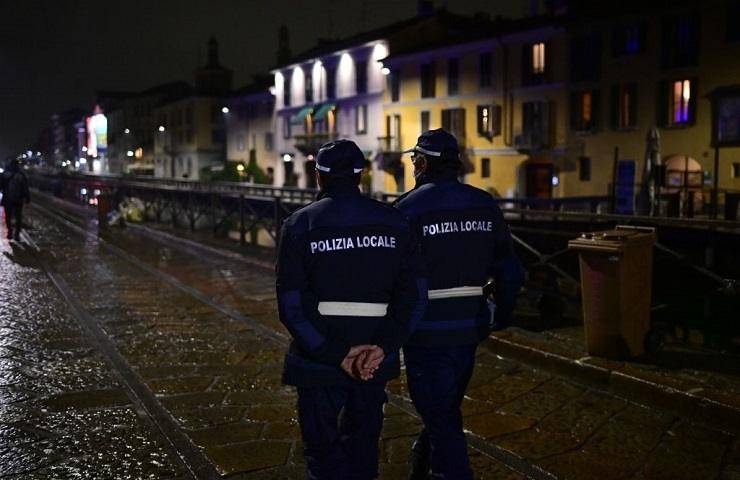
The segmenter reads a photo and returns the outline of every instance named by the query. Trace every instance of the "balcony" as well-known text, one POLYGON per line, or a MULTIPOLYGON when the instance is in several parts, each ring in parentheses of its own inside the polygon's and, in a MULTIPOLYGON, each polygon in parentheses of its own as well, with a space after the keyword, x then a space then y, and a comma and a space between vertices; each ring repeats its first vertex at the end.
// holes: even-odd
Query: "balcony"
POLYGON ((393 174, 398 170, 403 168, 401 160, 403 148, 401 144, 400 137, 396 136, 386 136, 382 137, 378 137, 378 152, 375 159, 378 163, 380 169, 393 174))
POLYGON ((339 136, 335 133, 320 132, 322 133, 315 133, 307 135, 294 135, 293 138, 295 142, 295 148, 305 155, 316 155, 321 146, 329 141, 336 140, 339 136))
POLYGON ((547 132, 539 130, 523 130, 514 134, 514 145, 517 149, 525 151, 535 151, 550 148, 552 145, 551 135, 547 132))

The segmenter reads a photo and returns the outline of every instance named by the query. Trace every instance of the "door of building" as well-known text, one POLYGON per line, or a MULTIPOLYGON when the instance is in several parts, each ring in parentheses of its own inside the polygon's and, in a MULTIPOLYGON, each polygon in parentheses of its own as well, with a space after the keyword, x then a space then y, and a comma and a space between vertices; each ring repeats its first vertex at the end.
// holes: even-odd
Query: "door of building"
POLYGON ((316 169, 316 162, 313 160, 307 160, 304 166, 306 178, 306 188, 313 189, 317 188, 316 177, 315 173, 316 169))
POLYGON ((525 163, 526 187, 526 197, 531 198, 539 198, 548 199, 552 197, 552 179, 554 171, 553 164, 549 163, 525 163))

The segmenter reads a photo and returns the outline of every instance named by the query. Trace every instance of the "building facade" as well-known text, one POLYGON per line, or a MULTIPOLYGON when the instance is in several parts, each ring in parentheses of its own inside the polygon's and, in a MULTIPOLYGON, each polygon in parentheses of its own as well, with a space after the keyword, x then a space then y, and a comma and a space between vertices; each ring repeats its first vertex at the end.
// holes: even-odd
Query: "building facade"
MULTIPOLYGON (((707 200, 707 191, 714 181, 715 152, 713 146, 714 119, 711 98, 714 92, 731 89, 740 83, 740 64, 734 60, 740 55, 740 34, 733 22, 740 13, 738 2, 711 1, 707 2, 676 2, 668 8, 646 5, 636 11, 613 15, 592 15, 587 21, 570 27, 570 129, 578 152, 569 168, 561 174, 565 195, 604 194, 613 181, 631 183, 638 189, 644 177, 647 133, 656 126, 660 136, 660 159, 664 167, 665 192, 684 190, 681 195, 682 204, 692 203, 697 212, 707 200), (613 165, 615 157, 619 162, 615 176, 613 165)), ((719 190, 740 190, 740 151, 737 147, 740 118, 740 108, 731 108, 724 115, 725 133, 732 133, 735 139, 730 146, 719 151, 717 178, 719 190)))
POLYGON ((232 71, 219 65, 218 44, 212 37, 208 43, 208 59, 205 65, 195 71, 195 89, 180 98, 164 102, 152 110, 157 126, 153 129, 154 137, 154 176, 199 180, 203 172, 222 169, 226 161, 226 127, 225 116, 228 112, 227 101, 231 91, 232 71))
POLYGON ((154 141, 159 123, 154 111, 159 105, 192 94, 193 88, 185 82, 172 82, 161 85, 133 94, 121 101, 117 108, 110 110, 106 113, 108 124, 108 156, 111 173, 122 173, 140 175, 154 175, 155 163, 154 141))
POLYGON ((229 162, 236 162, 242 166, 239 172, 244 181, 273 184, 274 180, 275 151, 274 124, 274 96, 271 92, 272 80, 268 78, 258 79, 251 85, 235 91, 228 100, 228 111, 225 116, 227 141, 227 158, 229 162))
POLYGON ((51 165, 59 167, 65 167, 68 165, 73 165, 79 158, 80 147, 77 129, 77 124, 85 117, 85 111, 78 108, 74 108, 51 115, 50 130, 50 139, 51 165))
MULTIPOLYGON (((443 127, 455 134, 464 148, 465 181, 505 197, 561 197, 610 195, 614 184, 631 186, 631 196, 637 195, 644 175, 648 133, 656 127, 660 138, 660 157, 666 171, 666 192, 686 188, 696 190, 696 205, 714 176, 713 125, 710 95, 739 84, 740 70, 735 62, 740 44, 729 20, 738 9, 731 1, 699 2, 685 1, 670 6, 636 5, 632 2, 604 13, 583 7, 566 15, 549 15, 495 23, 487 38, 391 56, 381 60, 390 71, 383 102, 384 143, 380 158, 385 173, 384 190, 391 192, 408 190, 413 184, 410 161, 402 159, 399 152, 413 144, 418 134, 425 129, 443 127)), ((719 152, 719 189, 740 189, 740 168, 737 149, 732 144, 719 152)), ((724 131, 737 131, 738 112, 724 114, 724 131)))
POLYGON ((386 190, 385 165, 378 155, 388 149, 385 118, 383 111, 384 94, 390 69, 380 61, 392 54, 416 50, 424 46, 446 44, 462 38, 479 37, 490 22, 485 19, 473 19, 453 14, 444 10, 433 11, 427 2, 420 2, 419 12, 416 17, 346 39, 322 44, 297 56, 274 71, 275 83, 276 132, 275 185, 314 187, 314 157, 320 145, 332 139, 343 138, 353 140, 364 152, 368 161, 368 169, 363 180, 363 189, 378 192, 386 190))
POLYGON ((288 65, 274 72, 276 153, 274 157, 275 185, 315 188, 315 155, 322 144, 334 139, 343 138, 354 140, 369 159, 373 156, 380 133, 384 80, 379 59, 388 55, 387 41, 378 39, 351 46, 343 50, 331 52, 288 65))

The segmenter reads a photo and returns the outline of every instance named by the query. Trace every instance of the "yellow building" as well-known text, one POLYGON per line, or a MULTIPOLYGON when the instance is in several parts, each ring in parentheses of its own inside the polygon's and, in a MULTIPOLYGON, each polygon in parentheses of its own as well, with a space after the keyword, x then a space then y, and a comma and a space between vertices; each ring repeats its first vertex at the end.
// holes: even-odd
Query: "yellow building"
MULTIPOLYGON (((740 8, 735 1, 711 1, 707 2, 677 2, 670 10, 647 8, 639 14, 593 16, 588 22, 571 27, 571 112, 572 143, 578 153, 570 168, 560 174, 562 195, 604 194, 612 183, 615 148, 622 163, 635 162, 635 183, 641 182, 645 163, 646 137, 651 127, 657 127, 660 135, 660 156, 665 166, 668 191, 680 189, 686 183, 694 198, 695 210, 700 211, 702 202, 708 202, 708 191, 714 179, 714 151, 712 147, 712 111, 709 96, 715 89, 740 84, 740 31, 734 23, 740 14, 740 8), (600 45, 599 54, 591 54, 585 45, 600 45), (592 127, 579 129, 573 127, 590 127, 583 122, 585 116, 595 119, 592 127), (584 107, 583 97, 590 106, 584 107)), ((740 148, 722 148, 719 159, 718 181, 720 190, 740 190, 740 148)), ((740 111, 736 107, 728 119, 737 134, 740 111)))
MULTIPOLYGON (((407 53, 393 53, 383 61, 388 80, 384 100, 384 131, 379 159, 386 171, 385 188, 388 192, 405 191, 413 186, 410 161, 401 159, 400 151, 413 145, 421 130, 443 127, 455 134, 464 148, 468 170, 465 181, 505 197, 546 197, 607 196, 615 177, 615 158, 619 160, 618 183, 628 182, 636 196, 643 176, 648 133, 656 126, 660 137, 660 157, 666 168, 667 191, 677 191, 687 179, 698 211, 708 198, 707 191, 714 175, 714 153, 711 142, 713 124, 709 93, 740 83, 740 33, 732 28, 731 20, 740 15, 740 9, 731 2, 719 0, 711 2, 678 2, 668 10, 646 3, 633 13, 621 13, 619 4, 606 11, 573 10, 571 16, 546 16, 495 22, 488 38, 407 53)), ((720 150, 719 190, 740 190, 740 155, 736 146, 720 150)), ((740 113, 731 100, 723 114, 723 132, 737 136, 740 113)))
POLYGON ((552 153, 565 150, 565 110, 557 107, 568 98, 560 78, 564 69, 562 63, 556 66, 549 50, 560 49, 565 42, 565 29, 548 25, 542 18, 512 22, 499 22, 484 39, 417 52, 394 55, 382 60, 388 74, 388 85, 384 100, 385 137, 380 138, 382 154, 380 158, 387 173, 385 186, 387 192, 403 192, 413 187, 412 165, 398 153, 413 145, 422 130, 444 127, 458 138, 466 167, 464 179, 468 183, 500 196, 510 197, 529 196, 550 197, 553 176, 552 153), (538 65, 526 65, 530 69, 537 67, 526 79, 521 76, 523 58, 537 59, 538 65))
POLYGON ((224 115, 225 100, 218 97, 191 95, 176 101, 170 102, 155 109, 155 115, 158 120, 156 129, 154 146, 155 158, 155 176, 198 180, 202 169, 223 166, 226 157, 224 115))

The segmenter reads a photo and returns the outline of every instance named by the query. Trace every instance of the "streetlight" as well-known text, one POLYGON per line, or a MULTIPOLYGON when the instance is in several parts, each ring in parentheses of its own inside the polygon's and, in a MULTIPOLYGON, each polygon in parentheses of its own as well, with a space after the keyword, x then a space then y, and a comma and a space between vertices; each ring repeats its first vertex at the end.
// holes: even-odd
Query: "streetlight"
POLYGON ((124 134, 130 134, 130 130, 129 128, 125 128, 124 130, 124 134))
POLYGON ((161 125, 158 128, 158 130, 161 134, 161 132, 165 132, 165 126, 161 125))
POLYGON ((221 110, 223 114, 228 114, 230 110, 227 106, 223 106, 221 110))

